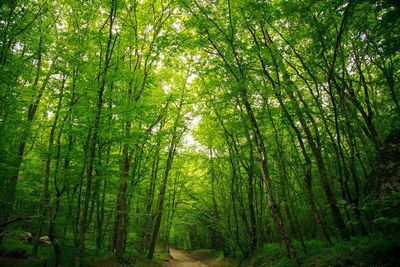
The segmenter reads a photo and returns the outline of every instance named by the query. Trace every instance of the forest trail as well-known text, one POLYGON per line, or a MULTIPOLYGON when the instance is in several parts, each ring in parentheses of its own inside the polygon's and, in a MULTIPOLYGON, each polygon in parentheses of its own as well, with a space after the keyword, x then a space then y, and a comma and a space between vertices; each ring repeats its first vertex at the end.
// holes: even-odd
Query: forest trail
POLYGON ((168 267, 205 267, 209 266, 200 261, 192 258, 190 257, 189 253, 185 252, 185 251, 172 248, 170 248, 170 253, 172 257, 172 260, 168 263, 168 267))

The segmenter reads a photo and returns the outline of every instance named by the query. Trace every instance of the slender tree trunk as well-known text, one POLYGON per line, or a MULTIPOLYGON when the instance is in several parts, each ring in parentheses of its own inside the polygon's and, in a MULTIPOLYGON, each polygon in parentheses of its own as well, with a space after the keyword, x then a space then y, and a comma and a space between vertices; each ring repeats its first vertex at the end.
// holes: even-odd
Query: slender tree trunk
MULTIPOLYGON (((101 189, 101 194, 99 191, 95 196, 97 196, 96 203, 96 209, 97 216, 96 221, 97 225, 96 242, 96 248, 99 252, 103 247, 103 227, 105 214, 105 204, 107 188, 107 178, 103 177, 102 181, 99 181, 99 183, 103 183, 99 186, 99 190, 100 192, 100 187, 101 189)), ((109 153, 111 148, 110 147, 107 154, 107 158, 109 157, 109 153)))
POLYGON ((168 216, 166 224, 167 226, 164 243, 164 250, 165 252, 169 252, 169 242, 170 234, 173 222, 176 209, 178 205, 179 194, 178 193, 178 174, 176 174, 174 180, 174 184, 171 203, 171 214, 168 216))
MULTIPOLYGON (((210 157, 210 161, 211 185, 211 195, 212 199, 214 216, 217 223, 220 223, 221 219, 221 217, 216 197, 216 188, 217 178, 214 165, 214 160, 213 155, 212 148, 209 148, 210 157)), ((212 243, 213 247, 217 249, 221 249, 224 248, 224 243, 225 243, 223 234, 217 229, 213 228, 212 243)))
POLYGON ((36 73, 34 81, 32 86, 38 91, 33 101, 29 106, 28 110, 26 123, 23 130, 21 135, 17 153, 11 176, 8 177, 7 192, 5 195, 7 197, 0 207, 0 222, 6 222, 8 219, 12 211, 17 187, 17 183, 22 162, 27 141, 31 131, 31 127, 34 120, 42 98, 45 89, 46 89, 52 70, 51 66, 47 73, 45 78, 41 86, 39 88, 39 82, 41 73, 42 61, 42 37, 40 37, 39 46, 39 50, 36 68, 36 73))
POLYGON ((41 207, 42 215, 38 223, 38 226, 36 232, 32 253, 33 256, 37 256, 39 240, 47 215, 51 216, 49 187, 51 166, 52 151, 54 140, 55 132, 57 125, 62 104, 63 97, 66 78, 62 81, 61 90, 60 88, 59 98, 54 118, 51 128, 49 136, 48 148, 45 163, 44 179, 43 198, 41 207))
POLYGON ((290 258, 292 258, 297 265, 300 265, 299 259, 297 257, 296 251, 284 225, 279 205, 276 200, 274 194, 268 166, 268 157, 267 153, 261 133, 255 116, 248 100, 247 95, 245 88, 242 87, 241 90, 242 95, 244 104, 250 121, 255 139, 259 159, 259 163, 263 180, 266 185, 267 193, 267 204, 275 225, 277 231, 281 236, 286 246, 287 251, 290 258))
MULTIPOLYGON (((148 247, 151 235, 151 231, 153 223, 152 220, 152 211, 155 189, 159 166, 160 151, 161 139, 157 140, 155 155, 152 163, 152 168, 150 178, 150 182, 147 189, 146 202, 145 206, 146 210, 145 223, 143 229, 142 235, 142 239, 140 251, 144 254, 146 252, 148 247)), ((163 128, 160 126, 160 130, 163 128)))
POLYGON ((254 201, 254 175, 255 168, 254 149, 253 144, 250 138, 250 135, 247 130, 246 130, 245 134, 247 143, 248 143, 249 149, 249 165, 247 170, 248 178, 248 197, 247 195, 250 216, 251 230, 252 235, 251 236, 251 251, 255 251, 256 250, 258 241, 257 240, 257 225, 255 212, 254 201))
MULTIPOLYGON (((56 197, 55 202, 51 211, 49 223, 49 237, 53 247, 54 257, 54 262, 53 267, 57 267, 61 266, 61 258, 62 252, 61 247, 61 243, 59 239, 57 239, 56 223, 56 219, 58 214, 62 194, 64 193, 67 187, 66 185, 63 186, 61 190, 60 190, 58 182, 58 176, 61 152, 61 139, 63 127, 65 122, 70 115, 70 111, 72 110, 72 102, 70 108, 70 109, 63 122, 60 128, 59 133, 57 139, 57 153, 55 171, 54 176, 54 180, 53 180, 56 193, 56 197)), ((68 168, 67 164, 64 168, 64 176, 68 168)), ((74 96, 71 97, 74 98, 74 96)))
MULTIPOLYGON (((113 31, 114 21, 116 16, 117 0, 112 0, 110 10, 108 22, 109 20, 108 36, 104 61, 104 66, 99 73, 99 85, 97 99, 95 120, 92 129, 92 131, 89 152, 89 157, 86 175, 85 196, 83 206, 78 205, 78 222, 77 251, 75 259, 75 266, 81 266, 81 261, 85 248, 85 234, 89 225, 88 226, 89 216, 89 206, 92 195, 92 177, 93 179, 94 162, 96 155, 96 148, 98 141, 98 135, 100 124, 100 119, 103 107, 103 97, 106 84, 107 76, 111 60, 113 50, 116 39, 113 36, 113 31)), ((80 178, 83 179, 83 174, 80 178)))
MULTIPOLYGON (((122 156, 122 160, 120 168, 120 182, 117 200, 116 212, 114 226, 114 234, 115 232, 114 241, 114 251, 117 257, 122 257, 125 249, 126 240, 128 224, 127 196, 127 192, 129 171, 130 164, 131 160, 131 156, 129 152, 129 148, 126 143, 123 147, 122 156)), ((127 129, 130 129, 130 124, 128 124, 127 129)))
POLYGON ((157 239, 161 223, 164 205, 164 201, 169 173, 171 169, 174 157, 176 151, 176 147, 181 135, 179 135, 178 130, 178 125, 180 120, 181 114, 181 110, 183 103, 183 94, 178 107, 178 112, 173 128, 172 136, 169 148, 168 153, 167 159, 160 191, 157 206, 157 211, 153 233, 151 239, 148 255, 148 259, 152 259, 154 252, 157 239))

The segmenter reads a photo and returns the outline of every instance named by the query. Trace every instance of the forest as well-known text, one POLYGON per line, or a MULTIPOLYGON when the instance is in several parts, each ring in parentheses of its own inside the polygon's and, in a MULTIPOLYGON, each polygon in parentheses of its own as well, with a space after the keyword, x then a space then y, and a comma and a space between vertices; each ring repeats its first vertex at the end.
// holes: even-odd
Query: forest
POLYGON ((395 0, 17 0, 0 0, 0 266, 300 266, 400 266, 400 2, 395 0))

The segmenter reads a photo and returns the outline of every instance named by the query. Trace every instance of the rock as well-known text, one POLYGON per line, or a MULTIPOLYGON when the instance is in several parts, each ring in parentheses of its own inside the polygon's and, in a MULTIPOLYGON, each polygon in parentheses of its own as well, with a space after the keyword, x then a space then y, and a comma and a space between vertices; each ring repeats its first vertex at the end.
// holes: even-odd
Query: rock
POLYGON ((33 242, 33 238, 31 233, 29 232, 25 232, 21 234, 20 238, 25 241, 29 243, 32 243, 33 242))
POLYGON ((43 236, 39 238, 39 241, 40 243, 51 244, 50 238, 47 236, 43 236))

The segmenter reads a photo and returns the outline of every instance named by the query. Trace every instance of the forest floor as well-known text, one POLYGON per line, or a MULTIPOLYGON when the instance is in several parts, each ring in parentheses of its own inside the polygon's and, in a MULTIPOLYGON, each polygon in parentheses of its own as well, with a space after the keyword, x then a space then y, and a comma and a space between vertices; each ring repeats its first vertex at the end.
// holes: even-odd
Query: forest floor
POLYGON ((208 261, 212 259, 210 253, 204 252, 194 252, 190 253, 183 250, 173 249, 175 248, 170 248, 170 254, 172 258, 169 262, 167 266, 170 267, 204 267, 211 266, 203 262, 208 261))
MULTIPOLYGON (((285 248, 282 243, 269 243, 260 246, 250 258, 232 257, 225 257, 222 252, 210 249, 192 250, 182 250, 175 248, 170 248, 170 253, 156 251, 153 260, 148 260, 144 254, 134 262, 124 264, 108 253, 100 254, 93 249, 88 249, 84 259, 84 267, 122 267, 126 266, 145 267, 236 267, 240 266, 263 267, 293 266, 291 262, 287 257, 285 248)), ((303 252, 300 242, 294 242, 299 257, 303 266, 312 267, 338 266, 342 267, 347 266, 380 266, 385 267, 400 266, 400 238, 398 234, 375 233, 364 236, 357 236, 345 241, 338 241, 331 247, 326 247, 322 240, 306 240, 307 253, 303 252)), ((20 239, 21 232, 8 232, 0 247, 0 267, 35 267, 52 266, 52 247, 48 244, 40 244, 38 257, 31 257, 32 244, 20 239)), ((61 267, 74 267, 74 255, 75 251, 72 246, 65 245, 63 250, 61 267)), ((132 259, 127 255, 126 260, 132 259)))

